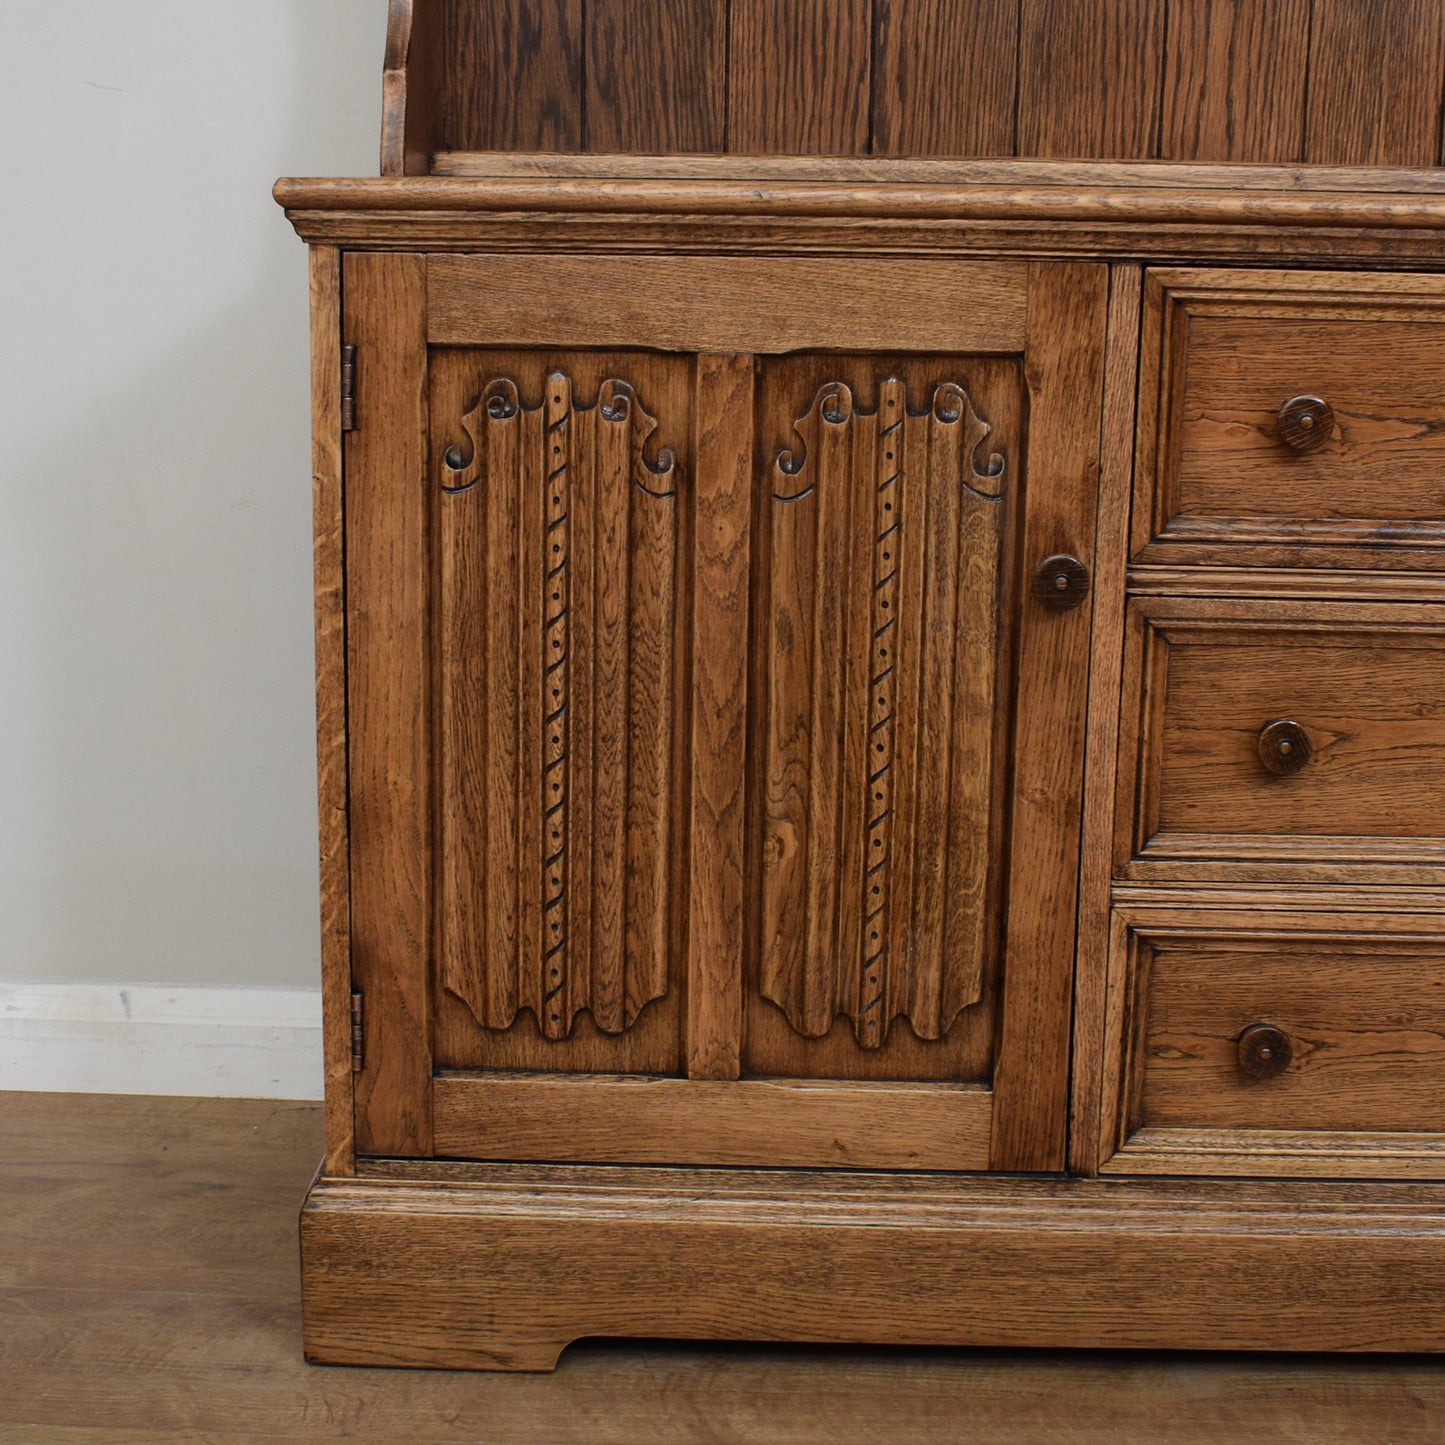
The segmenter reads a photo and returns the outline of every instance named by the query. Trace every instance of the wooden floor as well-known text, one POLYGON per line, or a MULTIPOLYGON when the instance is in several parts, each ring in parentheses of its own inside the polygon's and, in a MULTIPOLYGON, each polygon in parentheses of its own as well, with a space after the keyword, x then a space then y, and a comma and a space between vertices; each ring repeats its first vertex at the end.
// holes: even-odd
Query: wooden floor
POLYGON ((288 1103, 0 1093, 0 1445, 267 1441, 514 1442, 601 1445, 800 1442, 995 1442, 1024 1445, 1346 1442, 1445 1442, 1445 1360, 771 1348, 584 1342, 569 1349, 551 1377, 309 1368, 301 1359, 295 1230, 297 1208, 320 1151, 319 1106, 288 1103))

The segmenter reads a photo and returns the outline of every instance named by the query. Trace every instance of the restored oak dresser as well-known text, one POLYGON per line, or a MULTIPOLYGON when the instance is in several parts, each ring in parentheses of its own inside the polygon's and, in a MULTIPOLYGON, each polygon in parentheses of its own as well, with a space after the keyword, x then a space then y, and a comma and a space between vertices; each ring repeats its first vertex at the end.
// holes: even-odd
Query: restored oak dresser
POLYGON ((1439 161, 1445 4, 1334 0, 392 0, 381 178, 281 181, 276 194, 311 251, 327 1154, 301 1217, 307 1353, 321 1361, 544 1369, 583 1334, 938 1343, 1391 1350, 1445 1349, 1445 184, 1439 161))

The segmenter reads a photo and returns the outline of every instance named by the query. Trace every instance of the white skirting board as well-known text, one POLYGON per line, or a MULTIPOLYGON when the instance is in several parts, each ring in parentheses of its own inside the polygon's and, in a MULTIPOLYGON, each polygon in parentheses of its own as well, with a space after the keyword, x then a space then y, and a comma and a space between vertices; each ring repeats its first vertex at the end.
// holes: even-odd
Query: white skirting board
POLYGON ((320 1099, 322 1095, 321 991, 241 988, 176 988, 152 986, 0 984, 0 1090, 179 1095, 244 1098, 320 1099))

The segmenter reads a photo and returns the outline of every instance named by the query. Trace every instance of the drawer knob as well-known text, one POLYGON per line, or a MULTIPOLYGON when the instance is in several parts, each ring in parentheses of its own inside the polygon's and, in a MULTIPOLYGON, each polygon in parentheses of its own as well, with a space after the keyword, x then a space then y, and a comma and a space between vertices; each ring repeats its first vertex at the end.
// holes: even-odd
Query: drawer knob
POLYGON ((1037 566, 1031 587, 1035 596, 1046 609, 1054 611, 1067 611, 1079 605, 1088 595, 1090 588, 1090 574, 1088 569, 1077 557, 1060 554, 1047 557, 1037 566))
POLYGON ((1281 406, 1278 417, 1278 429, 1282 441, 1294 451, 1302 453, 1313 452, 1324 446, 1333 432, 1335 421, 1333 409, 1326 400, 1314 396, 1300 395, 1289 399, 1281 406))
POLYGON ((1276 1077, 1288 1068, 1293 1058, 1293 1046, 1288 1034, 1276 1026, 1265 1023, 1256 1023, 1245 1028, 1237 1039, 1238 1066, 1244 1074, 1255 1080, 1266 1080, 1276 1077))
POLYGON ((1302 726, 1293 720, 1279 719, 1265 724, 1260 730, 1258 737, 1258 753, 1261 763, 1269 772, 1278 776, 1288 776, 1298 772, 1309 762, 1314 749, 1308 734, 1302 726))

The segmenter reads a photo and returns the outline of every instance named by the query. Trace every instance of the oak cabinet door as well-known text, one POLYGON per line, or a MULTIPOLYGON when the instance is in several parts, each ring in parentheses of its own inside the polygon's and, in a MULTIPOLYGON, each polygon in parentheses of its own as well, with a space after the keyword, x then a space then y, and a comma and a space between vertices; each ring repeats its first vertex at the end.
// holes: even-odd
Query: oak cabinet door
POLYGON ((357 1150, 373 1155, 934 1169, 1062 1168, 1090 607, 1034 586, 1039 562, 1065 553, 1091 566, 1107 280, 1101 266, 940 260, 861 264, 721 258, 351 256, 344 271, 346 340, 357 346, 357 424, 345 450, 354 985, 365 997, 366 1062, 357 1084, 357 1150))

